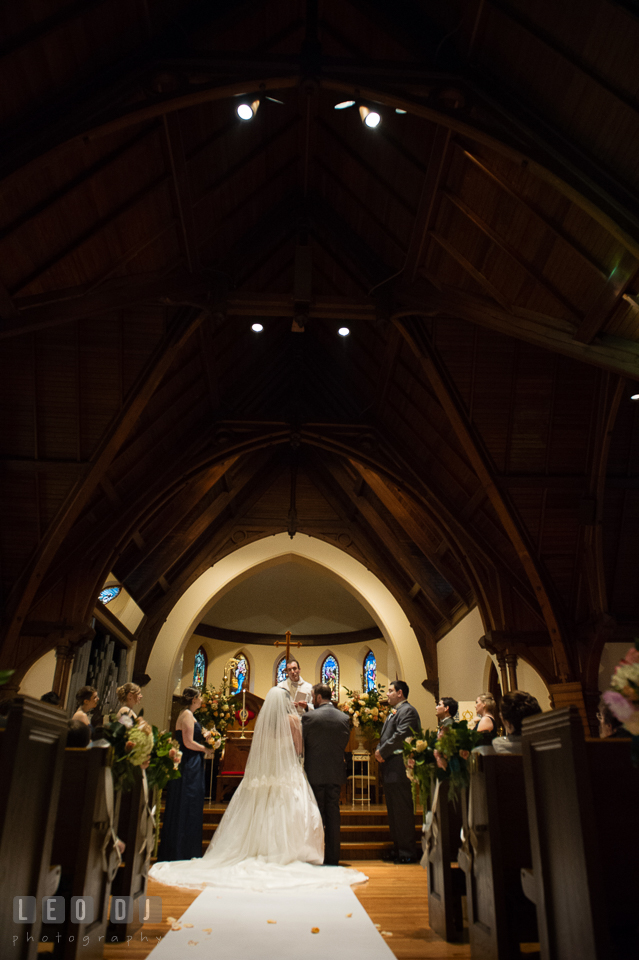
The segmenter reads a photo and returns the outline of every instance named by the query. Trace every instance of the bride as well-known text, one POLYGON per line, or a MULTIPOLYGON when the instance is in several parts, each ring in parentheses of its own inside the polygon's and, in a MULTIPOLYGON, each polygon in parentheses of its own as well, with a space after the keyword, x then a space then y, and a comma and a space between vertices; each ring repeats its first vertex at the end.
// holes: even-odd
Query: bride
POLYGON ((256 886, 274 887, 362 882, 367 877, 354 871, 339 867, 326 867, 320 870, 313 866, 323 864, 324 835, 320 812, 302 766, 302 736, 300 718, 286 690, 274 686, 268 693, 258 717, 243 779, 233 797, 203 858, 184 861, 160 862, 152 867, 149 876, 163 883, 180 886, 199 887, 210 885, 231 887, 256 886))

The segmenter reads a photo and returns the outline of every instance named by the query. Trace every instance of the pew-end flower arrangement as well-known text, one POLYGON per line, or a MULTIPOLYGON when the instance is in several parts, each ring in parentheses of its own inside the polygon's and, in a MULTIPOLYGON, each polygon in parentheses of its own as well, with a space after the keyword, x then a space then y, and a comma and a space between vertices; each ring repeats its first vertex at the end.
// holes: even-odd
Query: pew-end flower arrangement
POLYGON ((611 682, 613 689, 605 692, 602 697, 612 712, 632 736, 632 748, 633 762, 639 765, 639 639, 635 639, 634 646, 630 648, 616 667, 611 682))
POLYGON ((469 784, 469 761, 471 750, 483 742, 482 734, 468 728, 467 721, 463 720, 435 731, 414 731, 412 736, 405 739, 401 749, 395 752, 403 755, 407 776, 411 783, 415 800, 419 799, 422 804, 424 816, 430 807, 432 790, 434 781, 445 781, 449 783, 448 797, 455 804, 462 789, 469 784))
POLYGON ((446 779, 449 784, 448 796, 455 803, 462 789, 468 786, 470 781, 469 760, 472 750, 483 743, 483 734, 474 729, 469 729, 467 721, 463 720, 441 728, 434 751, 435 761, 439 770, 443 772, 444 776, 438 779, 446 779))
POLYGON ((424 816, 430 807, 433 779, 438 777, 438 771, 434 751, 437 740, 437 731, 419 729, 405 739, 400 750, 394 751, 398 754, 402 754, 407 776, 411 784, 414 803, 421 802, 424 816))
POLYGON ((388 705, 381 702, 384 696, 384 686, 378 683, 374 688, 365 693, 357 693, 344 686, 347 698, 340 708, 349 718, 353 727, 360 728, 366 737, 372 739, 378 739, 389 711, 388 705))
POLYGON ((121 720, 112 720, 99 729, 99 737, 108 741, 111 749, 111 765, 115 790, 128 791, 135 785, 135 768, 149 765, 154 747, 153 728, 140 716, 134 721, 124 716, 121 720))
POLYGON ((181 774, 180 767, 182 756, 178 741, 173 738, 170 732, 166 731, 160 732, 158 728, 154 726, 152 727, 154 743, 149 765, 146 772, 148 784, 151 789, 156 788, 161 792, 169 781, 180 778, 181 774))

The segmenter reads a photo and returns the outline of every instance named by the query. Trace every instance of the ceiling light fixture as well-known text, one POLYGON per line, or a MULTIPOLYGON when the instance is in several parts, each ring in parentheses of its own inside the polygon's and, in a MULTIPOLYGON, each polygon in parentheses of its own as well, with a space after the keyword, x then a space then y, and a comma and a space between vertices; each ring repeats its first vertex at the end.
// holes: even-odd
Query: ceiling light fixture
POLYGON ((255 116, 260 105, 260 100, 258 96, 256 99, 252 100, 249 98, 245 98, 237 105, 236 110, 237 115, 241 120, 246 121, 251 120, 255 116))
POLYGON ((266 94, 264 86, 262 86, 259 91, 246 93, 240 96, 235 109, 238 117, 244 121, 248 121, 254 118, 263 100, 267 100, 271 102, 283 105, 283 101, 277 99, 266 94))
POLYGON ((638 393, 631 395, 630 398, 632 400, 639 400, 639 393, 638 393))
POLYGON ((262 324, 258 322, 254 322, 251 327, 252 331, 256 332, 257 333, 262 332, 264 328, 262 324))
POLYGON ((381 123, 381 115, 375 110, 363 104, 360 104, 359 109, 360 117, 363 123, 370 128, 375 128, 381 123))
POLYGON ((348 327, 343 326, 338 329, 338 334, 343 337, 349 336, 350 332, 350 331, 348 327))

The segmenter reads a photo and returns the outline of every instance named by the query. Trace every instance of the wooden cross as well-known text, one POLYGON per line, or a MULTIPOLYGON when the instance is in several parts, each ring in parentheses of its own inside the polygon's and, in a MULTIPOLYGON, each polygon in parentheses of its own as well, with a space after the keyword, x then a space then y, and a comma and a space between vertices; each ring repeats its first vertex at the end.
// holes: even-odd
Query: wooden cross
POLYGON ((287 631, 285 635, 285 641, 275 641, 274 644, 277 647, 286 645, 286 662, 288 663, 290 656, 290 646, 302 647, 302 641, 292 642, 291 639, 291 632, 287 631))

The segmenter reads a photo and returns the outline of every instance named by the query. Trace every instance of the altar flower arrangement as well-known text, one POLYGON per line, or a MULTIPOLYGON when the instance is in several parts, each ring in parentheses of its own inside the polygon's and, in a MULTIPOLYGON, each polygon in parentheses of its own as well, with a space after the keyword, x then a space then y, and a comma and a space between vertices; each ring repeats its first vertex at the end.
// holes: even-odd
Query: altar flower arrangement
POLYGON ((375 688, 370 690, 366 694, 352 691, 345 687, 347 698, 340 708, 349 718, 353 727, 360 728, 366 737, 372 739, 378 739, 385 721, 388 715, 388 705, 381 703, 384 693, 384 686, 378 683, 375 688))
POLYGON ((602 697, 612 712, 632 736, 633 740, 632 746, 633 760, 635 764, 639 763, 639 639, 635 639, 634 646, 630 648, 616 667, 611 682, 613 689, 605 692, 602 697))
MULTIPOLYGON (((201 723, 202 727, 208 729, 213 728, 216 737, 223 738, 227 728, 233 724, 235 717, 235 709, 231 703, 232 697, 224 693, 222 689, 218 690, 211 685, 207 685, 202 694, 202 705, 194 714, 196 719, 201 723)), ((216 746, 210 749, 218 749, 216 746)))

